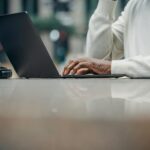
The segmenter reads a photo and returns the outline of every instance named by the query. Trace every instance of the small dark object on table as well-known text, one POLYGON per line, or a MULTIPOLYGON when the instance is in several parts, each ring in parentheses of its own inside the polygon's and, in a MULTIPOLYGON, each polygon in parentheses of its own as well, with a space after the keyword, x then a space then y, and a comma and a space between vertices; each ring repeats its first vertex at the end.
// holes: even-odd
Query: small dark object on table
POLYGON ((4 67, 0 67, 0 79, 7 79, 11 77, 12 77, 12 71, 11 70, 4 67))

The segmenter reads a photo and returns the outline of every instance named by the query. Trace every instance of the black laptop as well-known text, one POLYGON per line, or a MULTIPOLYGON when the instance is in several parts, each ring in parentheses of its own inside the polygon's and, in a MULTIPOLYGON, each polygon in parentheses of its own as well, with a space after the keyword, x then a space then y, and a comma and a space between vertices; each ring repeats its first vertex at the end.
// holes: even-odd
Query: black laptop
POLYGON ((124 76, 125 75, 86 75, 76 76, 78 75, 61 76, 55 66, 49 54, 40 37, 38 33, 34 27, 31 20, 29 16, 26 12, 21 12, 21 13, 6 15, 0 16, 0 41, 2 45, 8 56, 8 57, 19 77, 24 78, 116 78, 124 76))

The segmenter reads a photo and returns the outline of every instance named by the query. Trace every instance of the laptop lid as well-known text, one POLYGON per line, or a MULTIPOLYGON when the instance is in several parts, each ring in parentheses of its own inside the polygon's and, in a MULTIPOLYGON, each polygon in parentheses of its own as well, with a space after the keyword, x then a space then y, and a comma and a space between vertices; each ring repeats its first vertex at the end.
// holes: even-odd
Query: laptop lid
POLYGON ((14 67, 15 70, 19 76, 19 77, 32 78, 59 78, 60 76, 49 54, 40 37, 37 32, 33 26, 33 25, 28 14, 24 12, 20 13, 7 15, 1 16, 0 17, 0 41, 10 60, 10 61, 14 67))

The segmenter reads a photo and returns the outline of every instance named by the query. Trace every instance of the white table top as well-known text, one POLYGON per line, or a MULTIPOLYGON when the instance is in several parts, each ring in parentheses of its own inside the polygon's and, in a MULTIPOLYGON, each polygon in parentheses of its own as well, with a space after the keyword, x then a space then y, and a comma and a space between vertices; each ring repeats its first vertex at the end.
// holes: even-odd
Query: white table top
POLYGON ((21 80, 0 80, 0 149, 13 150, 11 149, 20 150, 30 150, 28 149, 37 150, 50 150, 48 149, 57 150, 111 150, 132 149, 147 150, 146 148, 150 149, 149 138, 150 140, 150 80, 111 79, 81 79, 83 80, 71 79, 45 80, 21 80))

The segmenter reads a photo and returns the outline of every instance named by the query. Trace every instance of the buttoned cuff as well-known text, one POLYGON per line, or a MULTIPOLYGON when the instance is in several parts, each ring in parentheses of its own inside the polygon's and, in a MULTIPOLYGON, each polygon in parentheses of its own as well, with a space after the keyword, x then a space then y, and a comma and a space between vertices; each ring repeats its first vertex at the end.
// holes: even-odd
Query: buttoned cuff
POLYGON ((117 1, 111 0, 99 0, 98 5, 95 12, 99 14, 101 14, 106 17, 112 18, 113 20, 114 13, 115 7, 116 9, 117 1))

